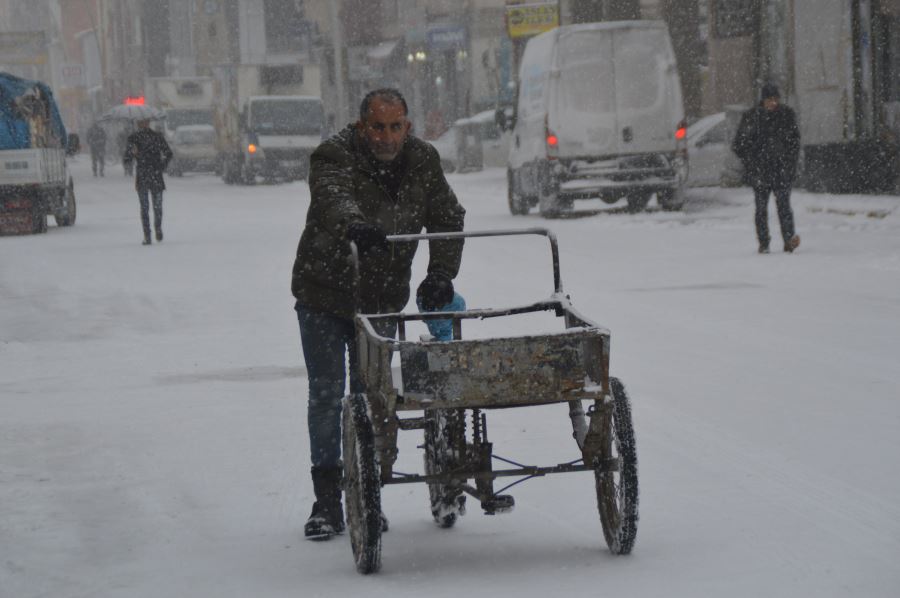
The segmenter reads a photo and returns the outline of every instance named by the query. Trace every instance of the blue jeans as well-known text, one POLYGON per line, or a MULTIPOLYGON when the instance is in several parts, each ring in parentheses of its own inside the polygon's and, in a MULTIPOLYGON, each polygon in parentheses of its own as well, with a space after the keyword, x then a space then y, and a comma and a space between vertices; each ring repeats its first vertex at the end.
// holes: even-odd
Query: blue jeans
MULTIPOLYGON (((350 389, 353 393, 365 391, 356 371, 357 355, 354 321, 307 308, 297 303, 295 307, 298 319, 303 353, 309 382, 308 421, 311 461, 314 467, 332 467, 340 465, 341 453, 341 412, 346 380, 346 360, 349 353, 350 371, 350 389)), ((378 333, 384 336, 393 337, 395 328, 392 322, 387 322, 378 333)))
POLYGON ((162 215, 162 207, 163 195, 162 191, 155 192, 151 192, 147 189, 139 189, 138 193, 143 231, 146 237, 150 236, 149 200, 148 196, 152 194, 152 201, 154 216, 155 228, 157 232, 161 231, 162 215))

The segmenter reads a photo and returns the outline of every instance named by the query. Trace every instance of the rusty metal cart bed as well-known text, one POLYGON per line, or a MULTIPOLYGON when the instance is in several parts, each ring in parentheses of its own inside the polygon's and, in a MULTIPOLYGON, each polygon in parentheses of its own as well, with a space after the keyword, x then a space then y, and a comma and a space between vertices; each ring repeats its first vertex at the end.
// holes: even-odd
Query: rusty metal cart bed
POLYGON ((629 400, 619 379, 609 377, 610 332, 578 313, 563 293, 556 237, 547 229, 532 229, 389 236, 391 242, 413 242, 489 236, 542 235, 548 238, 552 253, 554 292, 547 300, 514 308, 422 313, 358 314, 355 320, 359 356, 357 368, 367 392, 347 395, 343 409, 344 480, 349 533, 357 570, 365 574, 378 571, 381 565, 381 488, 385 485, 423 482, 428 485, 432 514, 439 527, 451 528, 464 511, 466 494, 476 498, 487 515, 512 510, 513 497, 494 491, 494 481, 501 477, 531 478, 550 474, 589 471, 594 473, 599 514, 606 543, 613 554, 629 554, 635 541, 638 516, 637 461, 629 400), (493 443, 488 441, 486 412, 494 409, 540 405, 566 403, 577 451, 572 462, 544 465, 524 465, 493 455, 493 443), (560 332, 469 340, 461 338, 464 321, 507 317, 534 312, 551 312, 563 322, 560 332), (399 431, 423 430, 424 473, 395 472, 399 431), (408 340, 407 322, 452 318, 453 341, 408 340), (398 332, 396 339, 378 335, 378 320, 389 320, 398 332), (399 353, 402 386, 394 380, 391 364, 392 354, 399 353), (502 462, 504 468, 494 469, 494 461, 502 462))

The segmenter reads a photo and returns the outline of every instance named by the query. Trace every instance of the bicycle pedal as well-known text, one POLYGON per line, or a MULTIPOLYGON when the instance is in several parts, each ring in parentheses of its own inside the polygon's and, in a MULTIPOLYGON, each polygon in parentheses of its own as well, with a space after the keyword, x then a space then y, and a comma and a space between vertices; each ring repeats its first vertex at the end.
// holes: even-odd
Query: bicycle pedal
POLYGON ((490 515, 508 513, 512 511, 515 505, 515 501, 512 495, 495 495, 486 501, 482 501, 481 505, 486 515, 490 515))

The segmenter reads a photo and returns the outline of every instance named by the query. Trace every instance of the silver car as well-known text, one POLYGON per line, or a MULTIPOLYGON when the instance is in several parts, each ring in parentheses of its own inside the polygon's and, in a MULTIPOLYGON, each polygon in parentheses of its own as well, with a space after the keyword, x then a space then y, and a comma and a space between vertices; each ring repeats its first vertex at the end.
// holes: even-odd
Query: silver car
POLYGON ((172 143, 173 158, 169 164, 168 171, 172 176, 179 176, 188 171, 197 171, 214 172, 218 171, 217 153, 215 146, 215 128, 210 125, 187 125, 176 128, 172 143))

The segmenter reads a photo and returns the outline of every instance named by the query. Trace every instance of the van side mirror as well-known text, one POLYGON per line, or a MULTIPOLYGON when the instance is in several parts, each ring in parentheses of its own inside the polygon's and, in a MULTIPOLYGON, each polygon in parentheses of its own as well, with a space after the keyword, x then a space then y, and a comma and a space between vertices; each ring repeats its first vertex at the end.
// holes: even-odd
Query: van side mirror
POLYGON ((67 138, 65 152, 67 156, 72 156, 80 151, 80 138, 78 134, 72 133, 67 135, 67 138))

